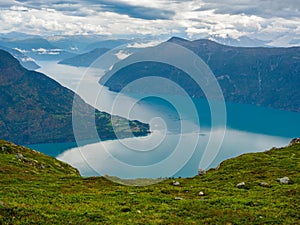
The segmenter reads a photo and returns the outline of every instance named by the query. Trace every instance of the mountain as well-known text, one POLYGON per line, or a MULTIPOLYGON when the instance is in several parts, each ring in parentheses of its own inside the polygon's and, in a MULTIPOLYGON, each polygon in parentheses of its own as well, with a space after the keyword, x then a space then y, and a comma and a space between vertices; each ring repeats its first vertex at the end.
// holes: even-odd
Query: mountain
MULTIPOLYGON (((45 38, 53 45, 70 52, 77 53, 75 54, 87 52, 85 49, 88 45, 104 39, 105 37, 101 35, 59 35, 55 36, 47 37, 45 38)), ((91 50, 93 49, 88 49, 91 50)))
POLYGON ((23 67, 29 70, 35 70, 41 67, 35 62, 35 60, 25 55, 21 52, 15 49, 12 49, 0 46, 0 49, 4 50, 8 52, 12 55, 20 62, 23 67))
POLYGON ((22 52, 23 54, 36 60, 60 60, 71 57, 75 56, 75 54, 59 48, 51 44, 50 42, 43 38, 39 38, 17 39, 10 39, 4 38, 6 39, 0 39, 0 45, 11 49, 16 49, 22 52))
POLYGON ((60 61, 59 64, 63 64, 80 67, 87 67, 91 65, 94 61, 109 50, 110 49, 104 48, 97 48, 89 52, 82 54, 60 61))
MULTIPOLYGON (((216 77, 223 92, 226 101, 269 107, 285 110, 300 112, 300 47, 282 48, 273 48, 257 47, 253 48, 235 47, 222 45, 212 41, 204 39, 192 41, 174 37, 169 40, 170 43, 174 43, 180 45, 189 49, 199 56, 210 68, 216 77)), ((204 97, 203 93, 194 81, 186 74, 182 71, 172 66, 155 62, 140 62, 128 66, 114 73, 114 69, 101 78, 100 83, 104 84, 114 91, 119 91, 130 82, 139 78, 150 76, 161 76, 169 79, 181 85, 191 97, 204 97), (114 75, 107 80, 111 73, 114 75)), ((130 62, 134 54, 119 63, 130 62)), ((118 63, 113 67, 118 69, 118 63)))
POLYGON ((11 31, 13 32, 4 33, 0 33, 0 37, 2 38, 15 39, 21 40, 22 39, 39 38, 41 37, 38 35, 29 34, 21 32, 11 31))
POLYGON ((267 47, 268 42, 257 39, 253 39, 246 36, 242 36, 237 38, 233 38, 228 35, 225 37, 224 37, 217 35, 211 35, 205 38, 220 44, 225 45, 239 47, 267 47))
POLYGON ((118 46, 126 44, 132 42, 132 40, 122 39, 117 39, 115 40, 107 40, 97 41, 86 46, 85 50, 88 51, 90 51, 96 48, 107 48, 112 49, 118 46))
POLYGON ((265 152, 245 154, 236 158, 224 161, 217 169, 212 169, 201 175, 190 178, 167 179, 154 185, 138 187, 132 184, 146 183, 146 179, 129 180, 125 181, 134 186, 127 186, 114 183, 102 177, 81 178, 76 169, 53 158, 27 148, 4 141, 0 141, 0 224, 34 224, 38 223, 43 224, 299 224, 300 186, 300 144, 296 143, 287 147, 269 150, 265 152), (281 183, 278 178, 288 177, 289 181, 285 183, 281 183), (174 186, 172 181, 178 181, 180 185, 174 186), (236 186, 244 181, 245 185, 236 186))
POLYGON ((96 110, 84 102, 80 97, 50 78, 43 74, 33 71, 29 71, 22 67, 16 59, 6 51, 0 50, 0 139, 4 139, 21 144, 68 142, 75 142, 73 131, 72 120, 72 112, 73 102, 80 110, 73 112, 83 123, 80 132, 82 140, 91 140, 97 138, 97 133, 95 134, 89 131, 89 127, 95 123, 99 136, 103 139, 115 139, 116 135, 111 125, 111 120, 117 121, 118 125, 116 129, 119 137, 131 137, 131 129, 136 136, 148 134, 149 125, 135 121, 129 121, 130 130, 126 129, 127 120, 116 116, 112 116, 106 113, 96 110), (95 118, 92 118, 89 113, 95 114, 95 118))

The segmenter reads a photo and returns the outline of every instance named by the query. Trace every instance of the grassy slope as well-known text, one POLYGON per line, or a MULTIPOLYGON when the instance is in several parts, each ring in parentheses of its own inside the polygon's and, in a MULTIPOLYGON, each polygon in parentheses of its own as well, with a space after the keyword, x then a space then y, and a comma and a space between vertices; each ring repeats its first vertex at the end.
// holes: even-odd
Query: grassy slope
POLYGON ((50 157, 4 141, 0 141, 0 224, 156 224, 300 224, 300 218, 300 144, 296 144, 290 147, 275 149, 262 153, 246 154, 236 158, 225 161, 218 170, 211 170, 205 175, 187 179, 179 179, 181 186, 173 186, 171 180, 167 180, 152 186, 140 187, 124 186, 113 183, 103 178, 81 178, 75 169, 50 157), (293 182, 292 184, 280 184, 276 179, 287 175, 293 182), (235 187, 238 182, 246 182, 247 189, 239 189, 235 187), (271 187, 262 187, 258 185, 262 180, 269 183, 271 187), (22 152, 24 158, 18 160, 15 155, 22 152), (197 196, 199 191, 207 193, 204 197, 197 196), (184 200, 175 200, 174 197, 182 197, 184 200))

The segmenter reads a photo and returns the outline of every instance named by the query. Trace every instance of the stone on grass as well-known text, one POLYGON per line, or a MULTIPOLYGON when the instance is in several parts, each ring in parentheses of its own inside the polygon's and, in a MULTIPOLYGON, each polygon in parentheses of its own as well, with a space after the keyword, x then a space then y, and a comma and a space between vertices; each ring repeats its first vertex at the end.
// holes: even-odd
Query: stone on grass
POLYGON ((206 173, 206 171, 202 169, 200 169, 199 168, 198 173, 199 176, 207 174, 206 173))
POLYGON ((279 182, 282 184, 289 184, 290 183, 290 179, 288 177, 284 177, 282 178, 278 178, 279 182))
POLYGON ((183 200, 183 198, 179 197, 175 197, 175 200, 183 200))
POLYGON ((23 155, 21 153, 17 153, 19 154, 16 154, 16 159, 18 159, 18 160, 23 158, 23 155))
POLYGON ((260 182, 259 185, 263 187, 270 187, 270 185, 266 182, 262 181, 264 182, 260 182))
POLYGON ((175 186, 179 186, 180 184, 181 183, 177 181, 173 181, 173 185, 175 186))
POLYGON ((240 182, 242 183, 239 183, 235 186, 238 188, 244 188, 246 186, 245 182, 240 182))
POLYGON ((201 191, 197 194, 200 196, 205 196, 205 193, 201 191))

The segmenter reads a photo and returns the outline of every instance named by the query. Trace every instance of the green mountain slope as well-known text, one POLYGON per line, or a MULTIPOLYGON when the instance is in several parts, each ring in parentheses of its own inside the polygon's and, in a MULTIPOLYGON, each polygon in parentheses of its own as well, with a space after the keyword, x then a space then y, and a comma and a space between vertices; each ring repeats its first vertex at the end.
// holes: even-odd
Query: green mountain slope
MULTIPOLYGON (((286 48, 274 48, 254 47, 248 48, 227 46, 216 43, 212 41, 202 39, 200 40, 190 41, 178 38, 171 38, 168 42, 180 45, 189 49, 198 55, 211 69, 219 83, 224 95, 226 101, 269 107, 285 110, 300 112, 300 47, 286 48)), ((173 81, 182 86, 190 96, 197 97, 205 97, 202 91, 199 87, 187 74, 173 66, 155 62, 140 62, 128 66, 118 71, 114 75, 114 71, 109 71, 106 75, 101 78, 100 83, 104 84, 114 91, 120 91, 129 83, 140 78, 151 76, 155 76, 164 77, 173 81), (108 77, 113 74, 109 79, 108 77)), ((119 64, 129 61, 135 55, 133 54, 119 64)), ((143 90, 129 90, 135 92, 144 91, 143 90)), ((118 64, 114 66, 117 68, 118 64)))
MULTIPOLYGON (((7 52, 0 50, 0 139, 5 139, 20 144, 68 142, 75 141, 73 132, 72 121, 72 109, 74 97, 76 95, 76 103, 79 109, 77 113, 82 120, 83 126, 81 127, 82 139, 91 140, 97 138, 97 134, 91 134, 88 130, 95 122, 100 139, 111 139, 116 137, 115 133, 111 125, 111 115, 94 109, 71 91, 61 85, 43 74, 24 69, 16 59, 7 52), (95 119, 89 117, 89 112, 95 113, 95 119)), ((132 131, 137 136, 148 134, 149 125, 141 123, 137 121, 130 121, 129 123, 132 129, 130 130, 126 129, 127 120, 116 116, 112 118, 118 121, 119 125, 116 130, 120 137, 129 137, 132 131)))
POLYGON ((132 186, 124 186, 113 183, 101 177, 81 178, 75 169, 50 157, 5 141, 0 141, 0 224, 299 224, 300 196, 300 144, 295 143, 291 146, 259 153, 246 154, 223 162, 219 168, 209 170, 206 174, 186 179, 175 179, 181 183, 175 187, 172 180, 166 180, 155 185, 142 187, 132 186), (287 184, 280 183, 277 179, 287 176, 290 180, 287 184), (239 188, 235 185, 244 181, 246 185, 239 188))

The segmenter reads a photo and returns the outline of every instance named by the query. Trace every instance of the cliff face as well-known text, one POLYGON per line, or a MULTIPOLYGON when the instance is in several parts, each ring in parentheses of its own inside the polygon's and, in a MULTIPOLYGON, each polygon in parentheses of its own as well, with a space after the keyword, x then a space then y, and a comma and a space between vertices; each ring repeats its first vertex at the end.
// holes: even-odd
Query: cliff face
MULTIPOLYGON (((172 38, 169 42, 176 43, 189 49, 198 55, 211 69, 218 81, 220 85, 226 100, 232 102, 250 104, 292 111, 300 112, 300 47, 288 48, 264 48, 260 47, 252 48, 233 47, 218 44, 208 40, 203 40, 189 41, 178 38, 172 38)), ((136 79, 148 76, 161 76, 170 79, 179 84, 192 96, 199 97, 204 97, 203 93, 195 83, 191 80, 189 76, 182 71, 174 67, 160 63, 150 62, 143 62, 131 65, 117 72, 106 83, 106 76, 100 81, 114 91, 119 91, 127 84, 136 79)))
MULTIPOLYGON (((8 53, 0 49, 0 139, 4 139, 21 144, 46 143, 49 142, 69 142, 74 141, 72 122, 72 109, 74 96, 76 96, 76 103, 81 111, 77 113, 85 119, 89 112, 95 112, 95 121, 98 133, 102 139, 108 139, 115 138, 115 134, 110 124, 111 115, 96 110, 82 100, 79 96, 43 74, 24 69, 17 60, 8 53)), ((148 131, 149 126, 136 121, 131 121, 130 125, 137 130, 136 135, 145 135, 148 131)), ((84 120, 83 133, 93 123, 92 118, 84 120)), ((96 139, 95 135, 86 132, 84 139, 96 139)), ((129 121, 119 117, 115 117, 120 121, 121 126, 129 121)), ((130 134, 130 130, 122 130, 121 132, 124 137, 130 134)))

